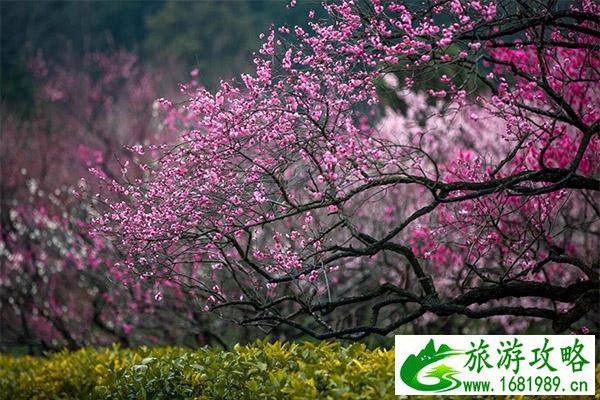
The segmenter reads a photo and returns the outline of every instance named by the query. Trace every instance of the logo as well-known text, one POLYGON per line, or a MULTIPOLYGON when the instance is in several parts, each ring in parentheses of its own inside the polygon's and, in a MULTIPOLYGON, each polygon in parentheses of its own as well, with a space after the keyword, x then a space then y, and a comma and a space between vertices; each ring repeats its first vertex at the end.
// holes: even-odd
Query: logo
POLYGON ((565 335, 420 335, 396 336, 395 351, 395 395, 437 394, 470 395, 497 395, 512 394, 521 395, 538 394, 562 396, 595 394, 595 337, 590 335, 583 336, 565 335))
POLYGON ((422 391, 432 392, 442 392, 458 388, 462 383, 454 377, 461 372, 445 364, 439 364, 427 372, 426 377, 430 377, 437 378, 437 382, 433 384, 421 383, 418 378, 420 372, 425 368, 443 359, 465 353, 462 351, 454 350, 443 343, 437 351, 432 338, 425 347, 417 356, 411 354, 402 365, 400 375, 402 381, 412 388, 422 391))

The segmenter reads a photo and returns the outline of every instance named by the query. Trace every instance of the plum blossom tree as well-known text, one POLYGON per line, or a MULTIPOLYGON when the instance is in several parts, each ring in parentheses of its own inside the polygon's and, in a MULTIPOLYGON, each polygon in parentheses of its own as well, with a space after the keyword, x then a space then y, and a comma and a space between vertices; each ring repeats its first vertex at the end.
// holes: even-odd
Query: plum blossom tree
POLYGON ((111 238, 126 255, 121 264, 134 275, 167 279, 189 289, 189 294, 204 300, 204 307, 241 324, 260 326, 270 331, 293 329, 320 339, 336 337, 355 339, 451 318, 490 319, 506 330, 521 331, 530 320, 549 321, 556 332, 579 328, 584 323, 596 326, 599 295, 599 217, 600 91, 598 54, 600 6, 591 0, 566 4, 550 0, 522 1, 431 1, 419 3, 347 0, 323 5, 330 18, 311 22, 309 31, 284 26, 270 31, 254 60, 256 72, 233 82, 223 81, 215 93, 185 84, 189 99, 183 106, 161 101, 168 114, 164 124, 181 135, 152 162, 138 165, 143 174, 118 180, 104 178, 107 189, 119 195, 118 201, 109 199, 96 222, 96 232, 111 238), (407 105, 405 113, 380 112, 376 83, 382 79, 407 105), (422 93, 410 93, 417 85, 422 93))

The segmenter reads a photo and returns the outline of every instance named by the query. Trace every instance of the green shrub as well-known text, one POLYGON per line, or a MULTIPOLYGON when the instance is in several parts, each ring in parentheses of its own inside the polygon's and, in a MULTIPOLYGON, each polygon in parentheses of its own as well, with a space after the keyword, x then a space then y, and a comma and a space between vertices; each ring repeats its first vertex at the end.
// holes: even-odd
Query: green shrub
MULTIPOLYGON (((258 342, 249 346, 236 346, 231 352, 208 348, 197 350, 178 348, 100 349, 83 349, 78 351, 49 354, 46 358, 0 356, 0 399, 14 400, 23 399, 288 399, 394 399, 394 351, 380 350, 367 350, 363 344, 343 346, 338 343, 274 343, 258 342)), ((423 400, 436 398, 433 396, 422 396, 423 400)), ((497 398, 518 399, 514 396, 497 398)))

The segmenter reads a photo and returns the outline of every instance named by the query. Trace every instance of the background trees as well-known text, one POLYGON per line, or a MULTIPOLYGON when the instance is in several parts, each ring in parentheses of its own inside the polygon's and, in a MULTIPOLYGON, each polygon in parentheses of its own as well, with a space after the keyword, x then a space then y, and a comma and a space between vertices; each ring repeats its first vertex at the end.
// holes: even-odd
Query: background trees
MULTIPOLYGON (((164 137, 154 102, 159 98, 177 96, 177 82, 187 77, 190 69, 198 67, 202 69, 197 81, 210 86, 215 78, 207 63, 209 58, 218 64, 220 70, 239 71, 248 63, 239 56, 241 40, 257 41, 258 31, 267 29, 272 18, 298 18, 299 11, 242 2, 229 2, 225 6, 210 2, 188 3, 121 1, 87 3, 58 1, 3 2, 0 6, 2 22, 1 93, 2 104, 0 154, 0 198, 1 214, 0 267, 0 346, 27 345, 32 352, 44 349, 120 342, 125 345, 140 343, 183 343, 193 346, 205 343, 218 343, 220 338, 214 335, 221 322, 208 322, 191 296, 184 296, 181 288, 157 290, 155 286, 137 281, 126 287, 127 278, 113 264, 121 257, 109 243, 89 235, 88 225, 92 210, 86 204, 86 190, 96 192, 88 170, 92 168, 111 178, 119 178, 122 166, 135 161, 127 146, 160 142, 164 137), (188 40, 201 45, 196 52, 184 54, 172 48, 168 55, 150 42, 166 43, 172 39, 177 42, 188 40), (173 17, 172 13, 185 16, 191 31, 151 23, 156 19, 173 17), (210 52, 202 51, 220 35, 237 25, 236 36, 226 37, 223 47, 210 52), (213 22, 213 9, 220 9, 219 18, 236 15, 236 23, 227 27, 212 24, 212 30, 202 30, 213 22), (240 7, 252 12, 241 12, 240 7)), ((239 329, 228 333, 228 341, 251 340, 252 336, 239 329)))
POLYGON ((288 339, 300 336, 356 338, 399 331, 498 332, 598 329, 598 8, 593 2, 443 2, 439 4, 362 1, 280 8, 268 3, 113 3, 89 13, 90 4, 41 3, 32 12, 16 3, 2 3, 2 30, 2 91, 0 293, 1 342, 38 348, 77 347, 87 344, 183 343, 193 345, 226 341, 248 340, 265 332, 288 339), (206 22, 214 18, 236 21, 234 31, 206 22), (61 26, 60 40, 72 43, 66 52, 57 47, 56 27, 61 26), (27 28, 11 34, 15 22, 27 28), (261 48, 252 43, 262 30, 261 48), (176 53, 170 42, 184 43, 176 53), (91 232, 89 222, 99 216, 91 232))
POLYGON ((284 4, 275 6, 270 2, 240 0, 223 2, 209 1, 124 1, 118 0, 95 3, 53 0, 49 1, 3 2, 0 6, 2 17, 1 75, 2 83, 2 99, 11 103, 22 102, 31 105, 33 87, 26 61, 39 50, 49 61, 61 63, 67 59, 80 59, 92 52, 105 52, 123 50, 140 53, 143 61, 169 70, 175 80, 184 80, 189 69, 198 68, 202 71, 200 79, 203 84, 210 85, 217 84, 219 79, 232 76, 248 68, 251 64, 251 54, 258 45, 258 34, 267 30, 272 23, 305 24, 305 16, 310 8, 319 7, 320 1, 307 0, 294 9, 286 8, 284 4), (215 70, 221 71, 220 75, 213 74, 215 70))
POLYGON ((162 72, 140 65, 135 55, 122 51, 113 53, 91 53, 84 58, 82 67, 77 60, 70 64, 51 64, 40 55, 28 61, 36 91, 32 115, 25 117, 17 111, 2 114, 1 174, 0 305, 1 346, 27 345, 29 352, 66 347, 73 349, 86 345, 102 345, 118 342, 126 346, 143 343, 175 343, 193 345, 219 342, 220 338, 213 333, 214 323, 209 327, 193 301, 179 288, 157 290, 154 285, 128 279, 115 265, 120 256, 110 244, 101 238, 90 235, 89 222, 94 213, 85 194, 96 186, 90 170, 115 180, 128 163, 135 162, 128 145, 166 140, 154 115, 158 81, 167 79, 162 72))

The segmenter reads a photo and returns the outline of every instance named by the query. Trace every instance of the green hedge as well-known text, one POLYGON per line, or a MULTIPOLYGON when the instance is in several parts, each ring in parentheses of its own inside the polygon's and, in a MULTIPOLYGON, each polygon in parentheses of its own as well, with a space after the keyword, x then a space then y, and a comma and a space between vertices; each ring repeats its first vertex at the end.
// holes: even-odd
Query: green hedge
MULTIPOLYGON (((393 351, 379 350, 368 350, 361 344, 343 346, 338 343, 324 342, 319 344, 305 343, 272 343, 258 342, 249 346, 237 346, 231 351, 212 349, 191 350, 179 348, 140 348, 135 350, 114 348, 97 350, 89 349, 51 354, 44 358, 0 356, 0 399, 14 400, 23 399, 288 399, 394 399, 393 351)), ((516 399, 521 397, 496 397, 504 399, 516 399)), ((433 396, 424 396, 419 399, 433 399, 433 396)))

